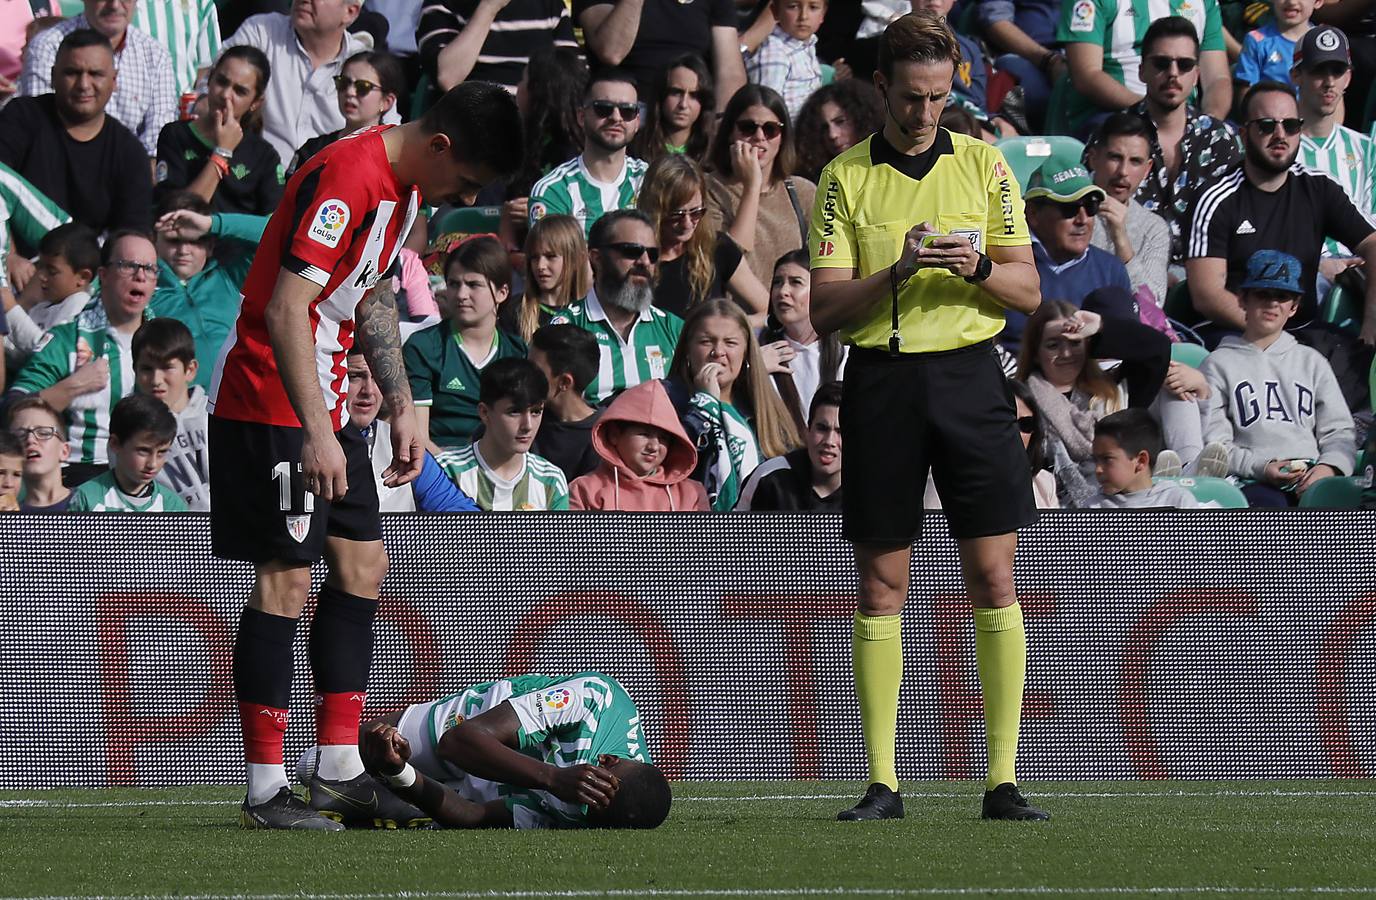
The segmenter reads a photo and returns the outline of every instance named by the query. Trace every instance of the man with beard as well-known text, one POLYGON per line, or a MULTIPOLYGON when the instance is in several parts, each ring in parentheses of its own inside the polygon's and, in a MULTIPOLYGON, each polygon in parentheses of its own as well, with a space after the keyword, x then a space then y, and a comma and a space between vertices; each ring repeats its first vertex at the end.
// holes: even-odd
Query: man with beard
POLYGON ((1128 113, 1116 113, 1105 120, 1086 156, 1095 185, 1105 192, 1093 231, 1092 246, 1113 254, 1125 265, 1134 290, 1145 284, 1152 293, 1158 305, 1164 304, 1171 244, 1169 227, 1160 216, 1148 211, 1133 197, 1152 166, 1149 125, 1141 119, 1128 113))
POLYGON ((572 304, 553 319, 551 324, 574 324, 592 333, 598 341, 599 361, 597 376, 589 383, 585 395, 593 405, 642 381, 664 378, 684 324, 678 316, 653 306, 653 290, 659 254, 657 232, 648 216, 637 209, 623 209, 605 214, 594 223, 589 240, 589 256, 594 275, 594 285, 583 302, 572 304))
MULTIPOLYGON (((1333 177, 1296 164, 1303 122, 1289 85, 1263 80, 1249 90, 1242 105, 1245 156, 1242 164, 1202 191, 1194 213, 1186 264, 1192 301, 1196 310, 1225 332, 1237 333, 1245 326, 1237 286, 1244 280, 1247 261, 1258 250, 1284 248, 1301 261, 1304 297, 1288 328, 1293 330, 1312 323, 1316 310, 1316 281, 1324 240, 1332 237, 1355 251, 1369 270, 1376 267, 1376 222, 1356 206, 1333 177)), ((1361 340, 1368 345, 1376 342, 1376 279, 1368 279, 1361 340)))
POLYGON ((1221 119, 1206 115, 1187 103, 1199 80, 1199 37, 1191 21, 1174 15, 1154 22, 1144 35, 1139 76, 1145 86, 1145 97, 1128 111, 1147 122, 1152 166, 1135 195, 1144 208, 1165 218, 1171 233, 1171 265, 1183 266, 1190 211, 1200 189, 1233 167, 1241 158, 1241 141, 1232 126, 1221 119))
POLYGON ((635 78, 624 70, 606 69, 595 75, 589 85, 577 117, 585 136, 583 153, 552 170, 532 187, 529 200, 530 224, 549 214, 571 214, 589 234, 595 222, 606 213, 632 207, 647 167, 646 162, 628 156, 626 149, 637 134, 641 110, 635 78))

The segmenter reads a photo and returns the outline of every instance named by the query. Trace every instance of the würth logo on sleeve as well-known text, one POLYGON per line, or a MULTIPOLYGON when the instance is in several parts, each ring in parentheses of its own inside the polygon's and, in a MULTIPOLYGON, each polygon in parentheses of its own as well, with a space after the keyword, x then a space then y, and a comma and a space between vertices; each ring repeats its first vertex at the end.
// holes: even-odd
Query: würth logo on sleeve
POLYGON ((348 207, 341 199, 326 199, 318 208, 311 223, 308 234, 311 239, 332 248, 337 247, 348 224, 351 215, 348 207))
POLYGON ((818 252, 819 257, 828 257, 833 255, 835 251, 835 246, 834 242, 828 240, 824 240, 819 243, 818 252))

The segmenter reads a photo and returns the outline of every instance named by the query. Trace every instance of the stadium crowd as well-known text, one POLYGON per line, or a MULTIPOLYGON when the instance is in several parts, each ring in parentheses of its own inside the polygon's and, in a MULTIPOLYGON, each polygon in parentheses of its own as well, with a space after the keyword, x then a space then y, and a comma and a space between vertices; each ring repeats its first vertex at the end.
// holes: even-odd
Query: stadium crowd
POLYGON ((1039 507, 1255 506, 1347 505, 1370 481, 1376 302, 1376 91, 1376 0, 1168 0, 834 0, 366 0, 29 0, 0 8, 0 331, 4 338, 0 508, 31 512, 208 510, 207 392, 255 249, 292 173, 319 150, 359 129, 417 118, 446 89, 476 79, 513 91, 525 123, 525 164, 512 182, 486 186, 474 208, 428 208, 390 274, 407 338, 403 355, 428 452, 422 477, 399 489, 381 484, 391 454, 386 410, 360 354, 348 366, 349 424, 368 438, 384 511, 597 509, 638 511, 839 510, 846 346, 811 325, 809 255, 828 252, 810 232, 826 203, 816 184, 824 165, 881 129, 887 111, 872 80, 878 34, 914 6, 946 17, 963 53, 942 125, 998 145, 1022 190, 1043 302, 1032 316, 1011 312, 999 341, 1039 507))

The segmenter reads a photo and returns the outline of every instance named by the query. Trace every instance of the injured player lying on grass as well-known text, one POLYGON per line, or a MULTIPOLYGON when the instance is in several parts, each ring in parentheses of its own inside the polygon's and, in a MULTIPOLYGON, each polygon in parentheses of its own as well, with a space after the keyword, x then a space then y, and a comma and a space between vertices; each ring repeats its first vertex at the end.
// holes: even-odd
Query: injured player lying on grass
MULTIPOLYGON (((593 671, 567 677, 528 675, 479 684, 430 703, 418 704, 360 727, 360 752, 366 769, 401 799, 417 808, 410 820, 380 817, 377 811, 402 804, 379 803, 373 808, 355 808, 349 798, 318 796, 312 791, 311 804, 324 815, 355 827, 418 827, 427 818, 444 827, 576 828, 580 827, 655 828, 666 818, 672 798, 668 781, 650 760, 637 708, 617 680, 593 671)), ((316 748, 310 748, 298 764, 298 777, 310 786, 316 748)))

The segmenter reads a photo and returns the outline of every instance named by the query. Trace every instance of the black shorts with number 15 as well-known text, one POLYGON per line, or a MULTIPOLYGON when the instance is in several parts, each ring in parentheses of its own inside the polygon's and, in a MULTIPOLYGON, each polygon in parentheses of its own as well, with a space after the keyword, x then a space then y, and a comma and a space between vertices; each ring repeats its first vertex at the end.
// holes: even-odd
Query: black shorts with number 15
POLYGON ((210 415, 209 424, 212 551, 217 557, 261 563, 272 561, 312 563, 322 558, 327 535, 355 541, 382 540, 378 495, 366 441, 360 430, 348 424, 336 434, 346 459, 348 488, 344 497, 331 503, 305 491, 301 460, 304 431, 299 428, 229 420, 210 415))

